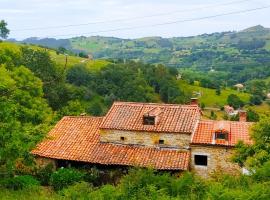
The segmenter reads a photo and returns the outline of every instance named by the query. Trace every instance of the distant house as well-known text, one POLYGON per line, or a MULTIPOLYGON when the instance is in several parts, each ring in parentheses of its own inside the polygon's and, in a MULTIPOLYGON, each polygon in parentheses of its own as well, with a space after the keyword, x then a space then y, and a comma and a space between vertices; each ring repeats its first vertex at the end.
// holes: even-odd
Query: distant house
POLYGON ((233 86, 236 87, 238 91, 242 91, 244 89, 244 85, 240 83, 237 84, 233 86))
POLYGON ((230 157, 237 142, 241 140, 248 144, 252 143, 248 133, 251 123, 245 121, 244 114, 240 122, 201 120, 202 113, 195 98, 190 105, 164 104, 147 103, 115 102, 107 114, 103 117, 75 116, 77 117, 67 116, 61 119, 48 135, 32 152, 36 157, 37 163, 41 165, 52 163, 56 166, 60 166, 64 163, 86 163, 90 165, 115 166, 128 166, 151 167, 159 170, 182 171, 191 170, 204 177, 207 177, 216 170, 220 170, 231 173, 241 171, 237 164, 230 162, 230 157))
POLYGON ((238 110, 236 110, 232 107, 228 105, 225 105, 224 108, 224 110, 227 115, 227 116, 232 117, 230 116, 234 116, 238 114, 238 110))

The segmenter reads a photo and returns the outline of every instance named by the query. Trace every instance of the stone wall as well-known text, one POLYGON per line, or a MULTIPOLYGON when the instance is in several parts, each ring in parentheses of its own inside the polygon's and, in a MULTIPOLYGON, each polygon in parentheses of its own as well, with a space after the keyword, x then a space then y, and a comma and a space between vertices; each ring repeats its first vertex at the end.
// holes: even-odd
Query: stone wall
POLYGON ((237 164, 232 162, 231 159, 233 152, 233 148, 224 147, 212 146, 192 145, 191 148, 191 170, 195 172, 197 174, 201 176, 206 178, 210 176, 215 172, 220 172, 232 174, 239 174, 241 169, 237 164), (207 166, 195 165, 194 155, 206 155, 207 157, 207 166))
POLYGON ((190 134, 168 133, 145 132, 126 131, 116 130, 100 130, 100 141, 103 142, 119 143, 124 144, 130 144, 143 145, 153 147, 161 146, 166 147, 186 148, 189 147, 191 136, 190 134), (159 140, 164 140, 164 144, 159 144, 159 140), (124 140, 121 140, 121 137, 124 137, 124 140))
POLYGON ((56 169, 56 160, 54 159, 48 158, 37 156, 35 157, 35 161, 38 167, 42 167, 40 168, 47 166, 48 164, 52 164, 54 169, 56 169))

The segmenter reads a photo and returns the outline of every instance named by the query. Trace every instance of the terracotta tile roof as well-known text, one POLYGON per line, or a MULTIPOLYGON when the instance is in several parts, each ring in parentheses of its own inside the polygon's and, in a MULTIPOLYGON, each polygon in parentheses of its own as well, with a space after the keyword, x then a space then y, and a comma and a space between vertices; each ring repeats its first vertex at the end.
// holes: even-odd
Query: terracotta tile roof
POLYGON ((107 114, 104 118, 102 123, 100 127, 102 129, 115 129, 119 130, 142 131, 162 132, 181 133, 192 133, 194 129, 196 124, 200 118, 201 113, 200 108, 196 105, 188 105, 166 104, 144 103, 120 102, 115 102, 107 114), (153 125, 143 125, 143 115, 152 115, 157 114, 159 119, 157 124, 153 125))
POLYGON ((102 120, 102 118, 92 117, 63 117, 50 132, 47 139, 40 143, 31 153, 44 157, 68 160, 79 161, 109 165, 124 165, 131 166, 152 167, 156 169, 181 170, 187 170, 189 166, 189 160, 190 156, 189 152, 183 152, 176 150, 149 148, 151 147, 144 147, 121 145, 104 143, 100 143, 98 131, 102 120))
POLYGON ((214 145, 235 146, 239 140, 241 140, 247 144, 252 144, 252 141, 249 135, 249 130, 252 124, 253 123, 247 122, 219 121, 203 120, 201 121, 200 121, 191 141, 192 144, 201 144, 214 145), (228 140, 218 139, 215 140, 215 131, 225 130, 223 131, 228 132, 228 140))

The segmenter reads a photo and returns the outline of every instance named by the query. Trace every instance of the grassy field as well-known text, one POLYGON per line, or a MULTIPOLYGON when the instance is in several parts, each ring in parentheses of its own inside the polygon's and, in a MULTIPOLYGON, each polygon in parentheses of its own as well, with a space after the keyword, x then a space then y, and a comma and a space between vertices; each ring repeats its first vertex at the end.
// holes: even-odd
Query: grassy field
MULTIPOLYGON (((90 60, 86 58, 76 57, 78 56, 72 56, 68 55, 67 58, 67 66, 68 68, 76 64, 85 64, 92 70, 99 70, 103 67, 109 64, 109 62, 104 60, 90 60)), ((54 51, 50 51, 50 53, 52 60, 61 65, 64 66, 66 61, 66 56, 63 54, 56 54, 56 52, 54 51)))
POLYGON ((48 200, 65 199, 60 197, 62 196, 56 194, 55 192, 47 188, 43 187, 38 187, 26 189, 16 191, 12 190, 5 189, 0 187, 0 199, 7 200, 33 200, 48 200), (32 196, 29 196, 30 195, 32 196))
POLYGON ((199 97, 199 99, 200 103, 204 103, 206 107, 212 107, 219 108, 227 104, 227 98, 230 94, 234 94, 238 96, 239 96, 240 99, 246 103, 249 101, 250 95, 251 94, 240 92, 236 91, 238 90, 229 89, 231 88, 222 89, 220 95, 216 95, 216 90, 214 89, 204 88, 199 86, 191 85, 188 84, 183 81, 179 81, 179 86, 189 91, 194 92, 199 92, 201 93, 201 97, 199 97))
MULTIPOLYGON (((86 58, 82 58, 77 56, 72 56, 68 55, 67 58, 67 66, 68 68, 76 64, 85 64, 92 70, 99 70, 103 67, 109 64, 111 62, 107 62, 109 61, 99 59, 95 60, 91 60, 86 58)), ((20 55, 20 47, 25 46, 22 44, 18 44, 7 42, 3 42, 1 43, 0 44, 0 49, 4 50, 7 49, 12 49, 12 51, 18 53, 16 54, 20 55)), ((46 49, 48 50, 52 60, 56 62, 58 64, 62 66, 64 66, 66 61, 66 56, 63 54, 57 54, 56 51, 46 49)), ((38 47, 40 46, 28 45, 31 48, 37 50, 44 50, 44 48, 38 47)))
POLYGON ((247 107, 262 115, 270 115, 270 105, 268 103, 264 102, 263 104, 256 106, 251 106, 247 107))

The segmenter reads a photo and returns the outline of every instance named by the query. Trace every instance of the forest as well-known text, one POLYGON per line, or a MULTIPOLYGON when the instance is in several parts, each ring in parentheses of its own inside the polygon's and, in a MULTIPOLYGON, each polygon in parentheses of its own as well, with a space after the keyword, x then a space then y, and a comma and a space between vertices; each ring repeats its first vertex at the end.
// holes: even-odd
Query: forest
MULTIPOLYGON (((188 86, 196 85, 196 81, 200 82, 200 87, 204 86, 201 80, 191 80, 192 76, 187 72, 182 75, 185 79, 178 81, 179 71, 176 67, 167 67, 161 64, 149 64, 132 60, 111 59, 96 61, 91 65, 73 55, 68 55, 67 60, 63 54, 52 49, 1 41, 0 46, 0 196, 4 199, 29 199, 29 194, 34 199, 270 199, 270 118, 266 115, 260 115, 259 122, 252 128, 252 137, 255 142, 250 146, 239 143, 232 161, 249 168, 250 174, 234 176, 217 172, 208 180, 202 179, 190 172, 180 173, 157 171, 150 169, 127 168, 123 170, 111 170, 106 174, 94 167, 87 168, 60 168, 55 172, 50 165, 40 169, 35 163, 30 151, 38 142, 42 140, 59 119, 66 115, 75 115, 86 114, 96 116, 104 115, 114 101, 137 101, 142 102, 187 103, 193 95, 188 86)), ((249 82, 246 93, 251 98, 244 102, 239 95, 228 95, 227 103, 237 108, 250 104, 257 104, 256 95, 260 101, 265 101, 265 95, 268 84, 267 80, 261 81, 255 79, 249 82)), ((216 92, 216 97, 223 93, 224 85, 219 84, 213 87, 216 92)))

